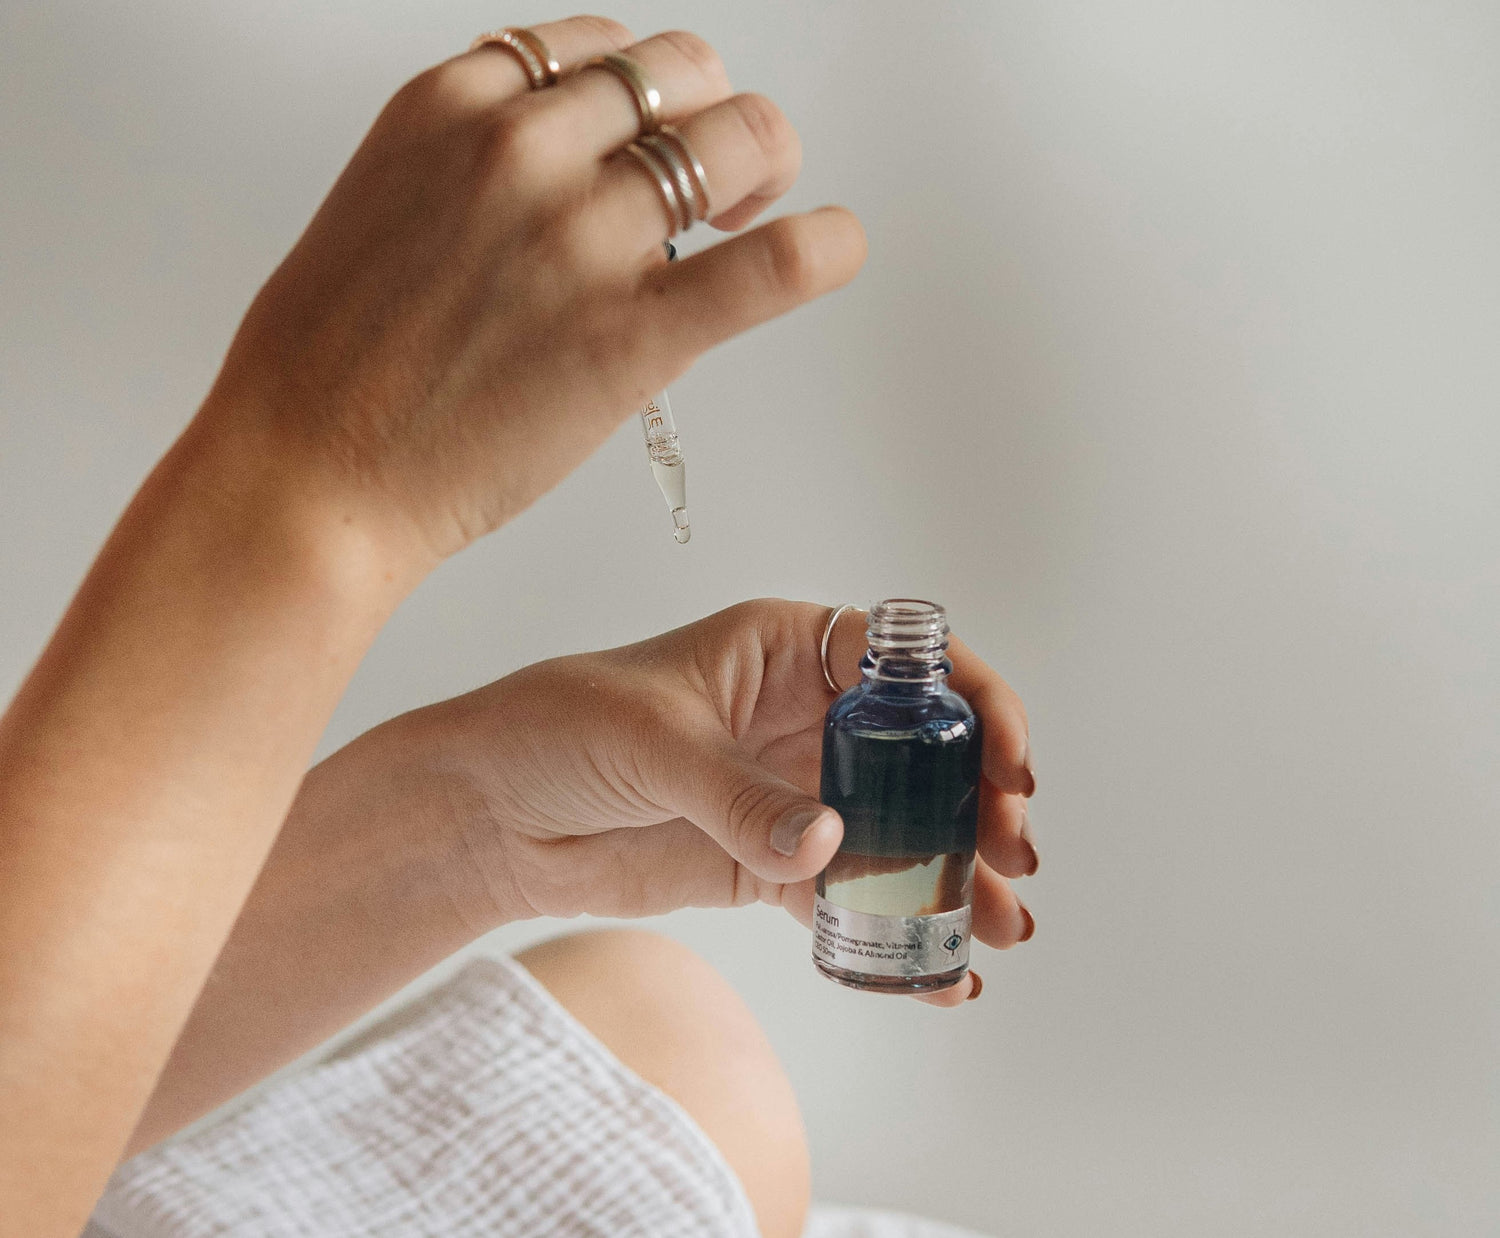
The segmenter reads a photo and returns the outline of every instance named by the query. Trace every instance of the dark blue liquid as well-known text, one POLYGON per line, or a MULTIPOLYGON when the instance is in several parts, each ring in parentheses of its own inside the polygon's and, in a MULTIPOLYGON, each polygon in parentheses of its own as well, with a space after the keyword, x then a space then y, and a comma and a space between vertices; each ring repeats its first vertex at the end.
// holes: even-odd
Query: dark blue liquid
POLYGON ((981 723, 965 701, 943 684, 865 680, 833 703, 825 719, 820 799, 841 814, 846 828, 840 851, 879 857, 930 857, 942 854, 971 853, 975 849, 981 760, 981 723))

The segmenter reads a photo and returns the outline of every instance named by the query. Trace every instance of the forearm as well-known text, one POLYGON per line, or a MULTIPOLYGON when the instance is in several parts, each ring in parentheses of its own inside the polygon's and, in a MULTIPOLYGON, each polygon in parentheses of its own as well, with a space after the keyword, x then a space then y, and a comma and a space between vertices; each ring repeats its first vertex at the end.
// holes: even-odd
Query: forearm
POLYGON ((395 719, 363 735, 310 772, 160 1078, 126 1152, 130 1156, 185 1125, 331 1036, 415 977, 504 918, 478 874, 485 868, 469 853, 477 834, 469 828, 480 809, 467 781, 447 766, 439 714, 426 709, 395 719))
POLYGON ((189 432, 148 479, 103 550, 47 650, 0 724, 0 1113, 0 1234, 75 1233, 120 1152, 284 816, 327 717, 398 592, 368 543, 275 474, 253 448, 189 432))

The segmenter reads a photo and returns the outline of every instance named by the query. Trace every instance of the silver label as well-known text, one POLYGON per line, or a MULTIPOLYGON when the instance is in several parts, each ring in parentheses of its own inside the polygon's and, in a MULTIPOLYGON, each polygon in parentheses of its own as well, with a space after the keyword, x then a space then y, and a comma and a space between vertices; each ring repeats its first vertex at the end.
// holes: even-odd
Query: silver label
POLYGON ((813 950, 815 958, 830 966, 871 975, 902 977, 926 976, 952 971, 968 965, 971 907, 932 915, 907 916, 881 915, 849 910, 816 896, 813 950))

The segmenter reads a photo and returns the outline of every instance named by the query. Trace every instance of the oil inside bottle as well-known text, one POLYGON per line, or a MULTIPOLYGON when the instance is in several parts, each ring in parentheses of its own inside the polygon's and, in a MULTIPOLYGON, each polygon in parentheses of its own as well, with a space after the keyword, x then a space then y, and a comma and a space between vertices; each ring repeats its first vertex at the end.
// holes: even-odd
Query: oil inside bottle
MULTIPOLYGON (((958 982, 966 971, 977 825, 981 729, 978 717, 948 685, 942 644, 908 676, 884 662, 885 675, 873 673, 880 662, 867 656, 865 680, 833 703, 825 723, 820 800, 839 811, 846 825, 842 845, 816 883, 814 959, 823 974, 853 987, 909 992, 939 989, 958 982)), ((877 607, 871 620, 874 648, 877 607)))

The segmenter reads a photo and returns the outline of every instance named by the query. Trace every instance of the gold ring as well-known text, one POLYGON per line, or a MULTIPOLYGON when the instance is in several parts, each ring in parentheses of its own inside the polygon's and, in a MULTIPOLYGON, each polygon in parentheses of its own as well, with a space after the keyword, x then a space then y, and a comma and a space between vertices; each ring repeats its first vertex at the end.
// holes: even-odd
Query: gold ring
POLYGON ((639 144, 657 157, 673 178, 681 205, 682 228, 686 232, 694 221, 706 219, 710 210, 706 190, 706 174, 680 134, 672 126, 663 126, 657 134, 648 135, 639 140, 639 144))
POLYGON ((625 147, 625 152, 634 158, 651 176, 667 212, 669 223, 668 239, 690 224, 691 217, 686 206, 681 200, 671 169, 655 150, 648 150, 642 143, 632 142, 625 147))
POLYGON ((629 89, 637 111, 639 122, 639 137, 656 132, 660 127, 660 114, 661 96, 644 71, 633 59, 617 53, 610 53, 589 59, 581 69, 602 68, 613 74, 629 89))
POLYGON ((530 29, 517 27, 508 27, 501 30, 488 32, 477 36, 471 44, 470 51, 489 45, 501 47, 514 56, 521 65, 527 76, 531 89, 539 89, 556 83, 561 71, 559 63, 552 55, 545 42, 530 29))
POLYGON ((833 609, 825 625, 820 646, 820 658, 823 675, 828 686, 836 695, 843 692, 833 677, 829 663, 829 648, 835 625, 844 612, 857 609, 854 604, 845 603, 833 609))

